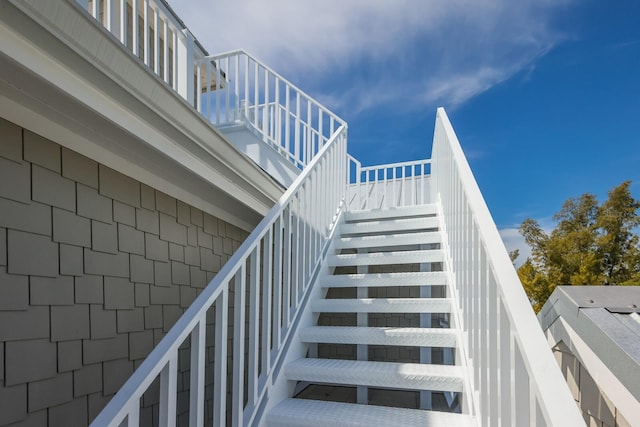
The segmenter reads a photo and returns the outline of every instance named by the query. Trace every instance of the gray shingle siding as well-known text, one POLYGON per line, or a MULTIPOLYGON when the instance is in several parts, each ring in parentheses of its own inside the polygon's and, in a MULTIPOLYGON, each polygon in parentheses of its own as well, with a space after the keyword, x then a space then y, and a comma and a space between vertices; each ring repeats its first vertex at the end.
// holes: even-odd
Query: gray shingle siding
MULTIPOLYGON (((92 420, 219 269, 233 248, 237 248, 247 233, 210 215, 5 120, 0 119, 0 426, 16 422, 35 426, 58 425, 86 425, 92 420)), ((145 405, 157 403, 152 391, 144 400, 145 405)), ((186 396, 187 384, 179 392, 186 396)))

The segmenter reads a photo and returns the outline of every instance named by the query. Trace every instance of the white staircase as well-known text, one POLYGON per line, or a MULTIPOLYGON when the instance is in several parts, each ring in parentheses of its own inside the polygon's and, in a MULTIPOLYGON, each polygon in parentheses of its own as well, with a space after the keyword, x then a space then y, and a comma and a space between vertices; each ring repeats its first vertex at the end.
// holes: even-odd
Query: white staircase
POLYGON ((326 298, 311 301, 311 307, 318 319, 316 326, 303 328, 298 332, 300 340, 309 345, 308 357, 295 360, 285 365, 284 374, 288 380, 297 382, 295 397, 283 401, 268 412, 266 419, 268 426, 324 426, 328 425, 353 426, 389 425, 408 426, 476 426, 475 419, 466 413, 467 382, 465 376, 466 370, 455 355, 459 339, 458 331, 450 328, 452 304, 444 266, 444 255, 440 247, 439 222, 434 204, 418 207, 352 212, 347 212, 334 246, 336 253, 328 256, 327 264, 335 274, 320 279, 319 285, 326 289, 326 298))

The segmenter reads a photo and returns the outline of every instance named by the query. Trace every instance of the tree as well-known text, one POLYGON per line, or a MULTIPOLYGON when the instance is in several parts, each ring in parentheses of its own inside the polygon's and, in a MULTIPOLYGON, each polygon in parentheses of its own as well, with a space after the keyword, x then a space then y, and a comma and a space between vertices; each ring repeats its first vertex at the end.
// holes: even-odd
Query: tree
POLYGON ((640 207, 640 202, 632 197, 629 190, 630 182, 628 181, 610 191, 608 199, 599 209, 598 220, 598 226, 601 231, 598 242, 598 247, 602 261, 605 278, 605 284, 624 284, 630 281, 638 281, 639 259, 640 250, 638 246, 639 238, 632 230, 640 224, 640 218, 637 212, 640 207))
POLYGON ((626 181, 609 191, 607 200, 600 206, 594 195, 586 193, 578 198, 571 198, 564 202, 559 212, 553 218, 557 227, 549 233, 545 232, 535 220, 526 219, 518 229, 531 249, 531 255, 517 271, 524 288, 536 312, 538 312, 557 285, 640 285, 640 240, 633 230, 640 225, 640 202, 632 197, 630 190, 630 181, 626 181))

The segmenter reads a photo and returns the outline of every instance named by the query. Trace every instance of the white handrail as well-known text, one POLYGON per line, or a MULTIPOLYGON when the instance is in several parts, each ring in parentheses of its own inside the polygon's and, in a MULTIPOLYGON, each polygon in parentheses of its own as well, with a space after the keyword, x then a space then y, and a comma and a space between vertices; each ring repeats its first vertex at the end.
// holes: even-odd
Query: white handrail
POLYGON ((249 124, 260 137, 300 169, 304 168, 326 143, 338 127, 347 125, 344 121, 311 97, 261 62, 244 51, 240 50, 206 57, 199 62, 197 68, 207 78, 196 78, 199 111, 216 125, 221 126, 242 123, 249 124))
POLYGON ((372 209, 422 205, 431 202, 429 181, 431 160, 427 159, 363 167, 360 162, 353 157, 349 156, 350 183, 348 197, 350 210, 372 209))
POLYGON ((190 420, 196 420, 193 425, 202 425, 204 411, 205 365, 207 311, 215 309, 213 349, 215 353, 213 396, 213 423, 217 426, 250 424, 268 397, 274 371, 285 351, 292 331, 291 326, 300 312, 313 279, 319 268, 345 197, 347 173, 346 128, 340 127, 226 264, 180 318, 93 422, 92 426, 118 426, 126 420, 128 426, 137 426, 139 422, 140 399, 156 378, 160 378, 160 425, 176 425, 176 375, 178 352, 190 336, 191 357, 190 376, 190 420), (232 360, 233 381, 227 381, 227 360, 232 360), (227 335, 229 314, 233 312, 233 332, 227 335), (249 341, 245 343, 245 325, 248 321, 249 341), (232 402, 226 402, 227 390, 231 390, 232 402), (226 420, 229 408, 232 419, 226 420), (242 398, 247 392, 247 404, 242 398))
POLYGON ((443 244, 452 272, 453 290, 459 306, 468 367, 472 367, 471 383, 473 390, 472 398, 480 426, 577 426, 585 424, 548 346, 541 329, 527 299, 456 136, 444 110, 440 108, 437 113, 432 155, 433 194, 439 199, 443 224, 443 244))

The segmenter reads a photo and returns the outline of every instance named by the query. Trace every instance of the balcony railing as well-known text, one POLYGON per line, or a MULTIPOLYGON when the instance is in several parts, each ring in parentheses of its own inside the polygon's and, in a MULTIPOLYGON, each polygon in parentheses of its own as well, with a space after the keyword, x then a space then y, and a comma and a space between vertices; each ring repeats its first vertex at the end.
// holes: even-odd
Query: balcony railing
POLYGON ((461 347, 471 369, 470 380, 473 391, 473 406, 481 426, 575 426, 585 424, 554 359, 521 285, 473 175, 445 112, 440 108, 437 115, 432 154, 433 195, 441 207, 445 250, 452 275, 453 287, 459 310, 464 343, 461 347))
POLYGON ((349 155, 349 162, 350 182, 348 194, 348 205, 350 210, 379 209, 420 205, 430 203, 430 171, 431 159, 381 165, 362 167, 360 161, 349 155))
POLYGON ((94 421, 91 426, 138 425, 142 397, 159 376, 160 384, 159 425, 175 425, 177 393, 177 368, 179 349, 190 347, 190 379, 189 396, 191 425, 203 425, 205 410, 205 380, 212 375, 205 375, 205 355, 214 353, 212 396, 211 412, 214 426, 252 425, 255 418, 260 416, 301 313, 342 209, 346 191, 346 128, 340 127, 221 270, 176 323, 94 421), (232 376, 227 375, 227 360, 231 365, 232 376))
POLYGON ((82 6, 150 69, 215 125, 219 127, 237 124, 248 124, 258 136, 301 170, 305 167, 327 142, 340 126, 346 127, 346 123, 336 115, 271 69, 245 52, 238 51, 212 56, 207 53, 166 3, 162 0, 75 0, 82 6))
POLYGON ((242 50, 203 58, 196 68, 197 72, 203 74, 196 79, 198 86, 196 92, 202 95, 197 99, 197 107, 200 112, 218 126, 248 123, 264 141, 301 169, 310 162, 331 137, 337 128, 346 124, 343 120, 291 83, 262 63, 242 50), (222 75, 222 70, 226 72, 226 79, 222 75))
POLYGON ((195 65, 208 55, 164 0, 75 0, 80 4, 97 20, 150 69, 190 103, 195 104, 195 65))

